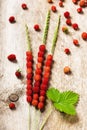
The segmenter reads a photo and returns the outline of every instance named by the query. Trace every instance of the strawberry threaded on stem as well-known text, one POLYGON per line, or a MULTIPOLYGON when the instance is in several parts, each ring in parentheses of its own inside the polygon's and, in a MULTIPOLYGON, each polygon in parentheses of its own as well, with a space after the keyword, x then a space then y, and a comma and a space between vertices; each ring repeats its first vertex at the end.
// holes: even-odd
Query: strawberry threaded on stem
POLYGON ((54 33, 54 35, 51 49, 51 54, 48 54, 48 57, 47 55, 44 67, 44 71, 41 85, 40 86, 39 103, 38 101, 38 109, 42 110, 45 106, 46 96, 46 91, 47 91, 50 78, 51 73, 51 69, 53 60, 53 56, 56 44, 58 36, 60 21, 60 15, 58 18, 58 24, 54 33))
POLYGON ((27 80, 26 93, 26 98, 27 102, 31 104, 32 100, 33 91, 32 87, 33 88, 32 84, 33 78, 33 57, 31 47, 31 41, 29 35, 28 26, 26 25, 25 24, 26 30, 27 44, 28 51, 26 53, 26 65, 27 71, 26 69, 27 73, 27 77, 26 75, 27 80))
MULTIPOLYGON (((43 44, 39 46, 39 48, 37 60, 36 68, 34 78, 35 83, 34 81, 33 93, 34 95, 37 94, 38 94, 38 96, 39 98, 40 88, 40 87, 42 80, 43 66, 45 58, 46 46, 45 46, 47 39, 48 32, 50 19, 50 11, 48 11, 46 19, 45 28, 44 27, 43 39, 42 40, 43 44)), ((34 96, 33 96, 32 105, 36 107, 38 106, 38 98, 37 99, 34 99, 34 96)))

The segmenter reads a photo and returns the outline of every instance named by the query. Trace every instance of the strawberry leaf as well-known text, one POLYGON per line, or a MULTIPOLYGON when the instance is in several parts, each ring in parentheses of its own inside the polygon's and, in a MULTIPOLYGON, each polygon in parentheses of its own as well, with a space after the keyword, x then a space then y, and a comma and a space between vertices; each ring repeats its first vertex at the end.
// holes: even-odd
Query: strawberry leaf
POLYGON ((59 92, 58 90, 54 88, 50 88, 50 90, 49 88, 47 92, 47 96, 53 103, 54 107, 58 110, 67 114, 74 115, 76 114, 75 106, 74 105, 78 102, 79 98, 79 95, 76 93, 72 91, 59 92))

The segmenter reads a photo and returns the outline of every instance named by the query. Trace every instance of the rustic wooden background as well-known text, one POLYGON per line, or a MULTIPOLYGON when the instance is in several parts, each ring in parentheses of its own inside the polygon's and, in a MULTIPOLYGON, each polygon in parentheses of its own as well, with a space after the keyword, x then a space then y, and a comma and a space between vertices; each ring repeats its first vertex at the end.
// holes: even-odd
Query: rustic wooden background
MULTIPOLYGON (((26 102, 25 88, 26 84, 25 78, 26 74, 26 70, 25 63, 26 65, 25 54, 27 46, 26 44, 25 29, 25 24, 27 24, 29 28, 30 32, 31 42, 32 40, 32 46, 34 57, 35 63, 37 58, 38 47, 42 42, 42 35, 47 11, 51 8, 51 5, 47 3, 47 0, 12 0, 0 0, 0 130, 39 130, 40 126, 43 121, 50 106, 50 102, 48 102, 45 112, 41 114, 40 112, 29 106, 26 102), (8 100, 8 96, 12 93, 17 93, 19 96, 19 100, 16 104, 17 109, 15 111, 11 111, 8 106, 9 101, 8 100), (24 76, 23 80, 18 80, 14 74, 16 69, 17 69, 20 67, 24 76), (15 53, 17 56, 17 63, 12 63, 7 60, 7 56, 11 53, 15 53), (16 19, 16 24, 10 24, 7 19, 12 15, 14 15, 16 19), (41 26, 41 32, 34 32, 33 25, 37 23, 41 26), (21 5, 24 1, 27 5, 29 10, 24 11, 21 7, 21 5)), ((52 71, 52 77, 51 75, 50 85, 57 88, 61 91, 68 90, 72 90, 80 94, 80 99, 78 104, 76 108, 77 112, 77 116, 69 116, 62 114, 59 112, 54 110, 51 114, 43 130, 87 130, 87 41, 83 41, 81 38, 81 32, 87 31, 87 8, 83 8, 84 14, 81 15, 77 13, 76 9, 79 5, 74 5, 71 0, 65 0, 64 4, 64 8, 60 8, 58 5, 58 0, 54 0, 54 4, 57 8, 57 13, 51 12, 51 16, 50 27, 48 36, 47 45, 48 52, 50 52, 50 47, 52 42, 52 38, 55 26, 56 26, 59 12, 61 15, 61 24, 58 41, 56 47, 54 57, 54 63, 52 71), (75 32, 70 26, 69 28, 71 34, 66 36, 61 30, 61 26, 65 25, 65 19, 62 14, 67 10, 71 12, 72 21, 78 23, 80 30, 75 32), (68 76, 63 73, 63 69, 65 65, 71 66, 72 74, 68 76), (74 46, 72 42, 73 37, 79 39, 80 46, 78 47, 74 46), (64 47, 69 47, 71 51, 71 55, 67 56, 64 52, 64 47)))

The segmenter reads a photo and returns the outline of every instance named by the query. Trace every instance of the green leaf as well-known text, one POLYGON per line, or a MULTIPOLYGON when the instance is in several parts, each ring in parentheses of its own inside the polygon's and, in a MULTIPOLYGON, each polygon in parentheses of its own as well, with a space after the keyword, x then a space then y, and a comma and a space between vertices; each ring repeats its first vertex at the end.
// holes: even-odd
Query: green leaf
POLYGON ((71 104, 76 104, 79 98, 79 95, 76 93, 72 91, 64 91, 66 92, 62 92, 61 95, 60 101, 64 103, 71 104))
POLYGON ((58 90, 54 88, 50 88, 47 92, 47 96, 52 102, 53 100, 53 104, 56 109, 67 114, 74 115, 76 114, 75 106, 74 105, 78 102, 79 98, 79 95, 76 93, 72 91, 59 92, 58 90))
POLYGON ((60 94, 58 90, 53 88, 49 88, 51 89, 48 89, 47 93, 47 97, 54 102, 58 102, 59 100, 59 96, 60 98, 59 94, 60 94))
POLYGON ((76 113, 75 107, 71 104, 59 103, 54 103, 54 107, 58 110, 67 114, 73 115, 77 114, 76 113))

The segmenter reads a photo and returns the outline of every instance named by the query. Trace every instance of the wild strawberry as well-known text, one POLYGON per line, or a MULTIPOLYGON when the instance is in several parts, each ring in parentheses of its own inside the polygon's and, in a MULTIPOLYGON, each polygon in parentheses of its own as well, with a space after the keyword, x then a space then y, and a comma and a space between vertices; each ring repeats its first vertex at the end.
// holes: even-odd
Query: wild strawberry
POLYGON ((36 68, 40 68, 41 69, 42 67, 42 63, 37 63, 36 66, 36 68))
POLYGON ((70 18, 70 14, 67 10, 65 13, 64 11, 64 17, 66 18, 70 18))
POLYGON ((32 73, 33 72, 32 68, 28 68, 27 71, 27 73, 32 73))
POLYGON ((77 4, 78 0, 73 0, 71 1, 75 4, 77 4))
POLYGON ((14 16, 10 16, 9 19, 10 24, 11 23, 15 23, 15 17, 14 16))
POLYGON ((15 72, 15 76, 18 78, 21 78, 22 77, 21 72, 19 69, 15 72))
POLYGON ((67 25, 71 26, 72 25, 71 20, 72 19, 67 19, 66 22, 67 25))
POLYGON ((46 46, 44 45, 40 45, 39 47, 39 51, 45 52, 46 48, 46 46))
POLYGON ((48 66, 44 68, 44 73, 49 72, 51 72, 51 68, 48 66))
POLYGON ((27 74, 26 78, 28 79, 32 79, 32 75, 33 77, 32 73, 28 73, 30 74, 27 74))
POLYGON ((38 104, 38 100, 33 99, 32 101, 32 105, 36 107, 38 104))
POLYGON ((73 39, 73 43, 74 45, 79 46, 79 43, 77 39, 73 39))
POLYGON ((40 110, 44 108, 44 103, 43 102, 39 102, 38 105, 38 109, 40 109, 40 110))
POLYGON ((26 56, 31 56, 32 54, 32 52, 30 51, 26 51, 26 56))
POLYGON ((59 1, 59 6, 62 7, 63 7, 63 2, 61 1, 59 1))
POLYGON ((31 61, 27 62, 26 66, 28 67, 26 68, 32 68, 33 65, 31 61))
POLYGON ((85 7, 85 0, 80 0, 79 4, 81 8, 82 7, 85 7))
POLYGON ((35 73, 40 75, 42 73, 42 69, 38 68, 37 68, 35 72, 35 73))
POLYGON ((41 84, 41 85, 40 89, 46 91, 48 87, 47 85, 41 84))
POLYGON ((44 102, 45 100, 45 96, 40 96, 39 99, 40 102, 44 102))
POLYGON ((43 78, 43 79, 42 83, 46 85, 48 84, 49 80, 48 78, 43 78))
POLYGON ((41 75, 37 74, 36 74, 34 78, 36 82, 37 81, 40 81, 41 79, 41 75))
POLYGON ((41 82, 40 81, 36 81, 34 84, 35 87, 39 87, 41 82))
POLYGON ((16 108, 14 103, 11 102, 9 105, 9 108, 13 110, 14 109, 16 108))
POLYGON ((70 50, 67 48, 66 47, 64 51, 66 54, 70 54, 70 50))
POLYGON ((51 66, 52 62, 51 60, 47 60, 45 64, 45 66, 51 66))
POLYGON ((79 8, 77 8, 77 12, 80 13, 84 12, 83 11, 81 7, 79 8))
POLYGON ((27 100, 28 103, 31 103, 32 101, 32 96, 27 96, 26 100, 27 100))
POLYGON ((55 12, 57 11, 56 6, 52 6, 51 9, 54 13, 55 12))
POLYGON ((44 58, 42 57, 38 57, 38 62, 42 63, 44 60, 44 58))
POLYGON ((30 89, 26 91, 26 95, 28 96, 32 95, 32 90, 30 89))
POLYGON ((63 25, 62 30, 65 34, 68 34, 69 32, 68 28, 65 26, 64 27, 63 25))
POLYGON ((45 72, 47 73, 44 73, 43 77, 45 78, 49 78, 50 76, 50 72, 45 72))
POLYGON ((24 3, 21 5, 22 9, 26 10, 27 9, 27 5, 24 3))
POLYGON ((28 85, 32 84, 32 80, 31 79, 27 79, 27 85, 28 85))
POLYGON ((53 1, 52 0, 48 0, 48 3, 53 3, 53 1))
POLYGON ((38 100, 39 97, 38 94, 33 94, 33 99, 38 100))
POLYGON ((35 24, 34 27, 35 31, 40 31, 40 28, 38 24, 35 24))
POLYGON ((12 61, 16 61, 16 55, 15 54, 12 54, 8 55, 7 59, 8 57, 8 60, 12 61))
POLYGON ((45 96, 46 95, 46 91, 42 90, 40 90, 40 96, 45 96))
POLYGON ((72 26, 74 30, 78 30, 79 28, 77 23, 73 23, 72 26))
POLYGON ((83 40, 87 40, 87 33, 85 32, 84 31, 81 35, 81 36, 83 40))
POLYGON ((66 66, 65 68, 64 66, 64 73, 66 74, 70 74, 71 72, 71 71, 70 67, 66 66))
POLYGON ((27 85, 26 89, 28 90, 32 90, 32 85, 30 84, 28 85, 27 85))
POLYGON ((30 55, 28 56, 27 56, 26 60, 29 61, 33 61, 33 57, 34 56, 30 55))
POLYGON ((47 60, 51 60, 52 62, 53 56, 51 54, 47 56, 47 60))
POLYGON ((38 53, 38 57, 44 57, 44 52, 40 51, 38 53))
POLYGON ((40 88, 38 87, 33 87, 33 91, 34 93, 38 93, 40 88))

